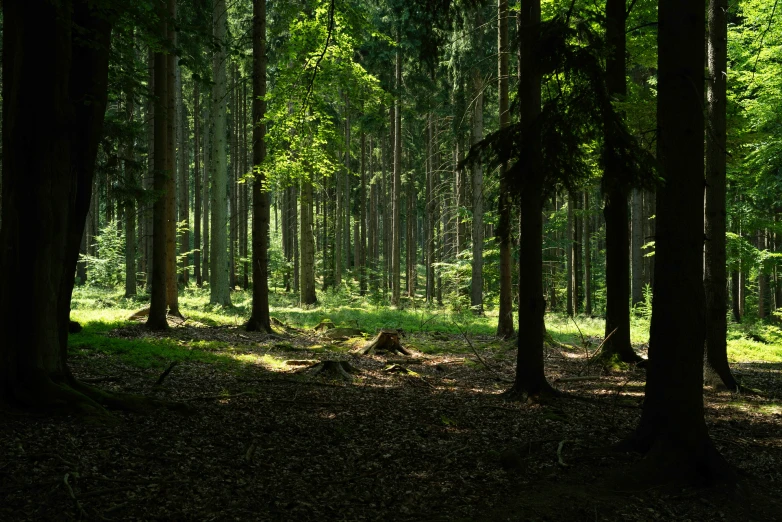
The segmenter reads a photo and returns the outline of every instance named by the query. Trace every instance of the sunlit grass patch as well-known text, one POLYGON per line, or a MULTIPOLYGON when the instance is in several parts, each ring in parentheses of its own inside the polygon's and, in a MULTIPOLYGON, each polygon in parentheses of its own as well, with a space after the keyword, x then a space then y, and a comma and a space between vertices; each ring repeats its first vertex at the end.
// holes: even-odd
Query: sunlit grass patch
POLYGON ((748 400, 737 400, 727 403, 727 406, 734 409, 748 413, 753 413, 765 415, 782 415, 782 403, 778 402, 759 402, 748 400))

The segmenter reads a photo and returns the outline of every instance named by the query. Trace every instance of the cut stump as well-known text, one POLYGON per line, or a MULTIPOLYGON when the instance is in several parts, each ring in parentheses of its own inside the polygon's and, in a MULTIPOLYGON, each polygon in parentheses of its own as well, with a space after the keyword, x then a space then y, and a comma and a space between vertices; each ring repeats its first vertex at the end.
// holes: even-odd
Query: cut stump
POLYGON ((345 361, 326 360, 298 371, 306 371, 315 376, 316 375, 324 376, 333 379, 348 381, 353 381, 353 375, 362 373, 360 372, 362 371, 345 361))
POLYGON ((392 330, 381 330, 376 337, 361 349, 360 354, 367 354, 384 352, 387 353, 405 355, 409 356, 413 354, 403 347, 401 345, 399 341, 399 332, 396 330, 392 330))
POLYGON ((335 324, 329 319, 324 319, 316 326, 315 326, 314 330, 319 331, 323 331, 335 328, 335 324))

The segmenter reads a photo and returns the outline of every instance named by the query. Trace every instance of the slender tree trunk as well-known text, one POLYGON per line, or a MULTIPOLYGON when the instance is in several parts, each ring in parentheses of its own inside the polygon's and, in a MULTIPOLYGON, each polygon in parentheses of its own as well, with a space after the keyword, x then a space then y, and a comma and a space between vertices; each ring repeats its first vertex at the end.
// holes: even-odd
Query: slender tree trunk
MULTIPOLYGON (((169 328, 166 317, 167 308, 166 293, 166 237, 167 233, 166 220, 166 197, 164 193, 166 189, 167 143, 168 128, 166 122, 168 93, 167 70, 168 63, 166 55, 161 51, 154 54, 154 144, 153 155, 154 169, 153 188, 155 196, 153 207, 151 272, 151 305, 146 326, 151 329, 162 330, 169 328)), ((159 4, 160 14, 159 33, 167 37, 167 16, 165 4, 159 4)))
POLYGON ((583 219, 580 206, 581 200, 580 196, 577 192, 572 195, 571 199, 574 209, 574 216, 573 225, 574 229, 573 254, 573 310, 576 315, 581 311, 582 305, 582 277, 583 273, 582 268, 583 264, 582 251, 582 223, 583 219))
POLYGON ((660 0, 659 6, 658 65, 659 74, 657 115, 660 132, 658 149, 664 181, 658 190, 655 291, 651 327, 646 389, 641 419, 634 439, 635 447, 646 455, 638 472, 646 483, 734 481, 733 474, 710 440, 704 418, 703 395, 703 348, 706 332, 705 302, 703 282, 703 261, 704 117, 702 109, 705 28, 704 5, 701 0, 660 0))
POLYGON ((727 0, 710 0, 708 11, 708 36, 707 51, 708 79, 706 86, 708 127, 705 136, 706 149, 705 164, 706 185, 705 198, 705 250, 704 277, 706 308, 706 352, 704 377, 708 383, 715 384, 718 378, 729 390, 738 390, 738 384, 732 374, 727 357, 727 345, 726 290, 727 286, 726 221, 726 164, 727 14, 728 5, 727 0))
POLYGON ((237 131, 238 127, 237 108, 238 104, 237 85, 237 78, 236 65, 232 65, 232 81, 230 101, 231 105, 230 109, 231 113, 230 127, 229 131, 230 135, 229 147, 231 160, 230 167, 228 190, 229 198, 229 287, 232 292, 237 284, 237 250, 238 238, 237 234, 238 230, 238 211, 237 207, 238 197, 237 193, 238 185, 238 146, 237 131))
POLYGON ((194 133, 194 177, 194 244, 194 272, 197 287, 201 288, 203 282, 201 269, 202 249, 201 242, 202 198, 200 153, 201 155, 200 138, 200 85, 198 81, 194 80, 194 103, 193 107, 194 133))
POLYGON ((189 157, 187 146, 189 139, 189 132, 187 110, 184 101, 183 82, 181 76, 181 69, 177 69, 179 129, 178 128, 179 145, 179 222, 185 224, 180 239, 180 254, 182 258, 182 283, 186 288, 189 284, 189 277, 190 255, 185 253, 190 252, 190 217, 189 194, 189 157))
MULTIPOLYGON (((147 122, 147 169, 142 181, 142 187, 146 197, 143 203, 141 219, 143 223, 144 233, 141 237, 143 262, 145 275, 145 290, 151 294, 152 272, 153 263, 152 258, 153 224, 152 205, 149 199, 149 195, 153 189, 153 181, 155 176, 154 155, 155 133, 155 124, 157 120, 155 116, 155 89, 154 85, 155 71, 155 54, 150 47, 148 54, 148 79, 147 122)), ((91 219, 88 223, 87 236, 89 242, 91 219)))
MULTIPOLYGON (((501 164, 499 173, 500 191, 498 202, 499 220, 496 233, 500 253, 499 310, 497 337, 508 338, 513 335, 512 292, 511 237, 511 211, 512 205, 507 176, 507 164, 501 164)), ((509 57, 510 53, 508 32, 509 16, 508 0, 498 0, 498 88, 500 129, 506 128, 510 123, 509 90, 509 57)))
MULTIPOLYGON (((758 287, 758 319, 765 319, 768 314, 767 298, 768 296, 768 277, 765 271, 764 263, 760 263, 757 279, 758 287)), ((766 230, 762 229, 756 232, 756 248, 760 251, 766 250, 765 231, 766 230)))
POLYGON ((360 238, 356 238, 359 245, 358 252, 359 264, 360 295, 365 295, 367 290, 367 227, 367 211, 366 207, 367 189, 366 154, 366 137, 363 131, 361 133, 361 175, 359 200, 360 220, 359 224, 360 232, 360 238))
POLYGON ((567 223, 566 252, 567 306, 566 311, 568 316, 574 316, 573 272, 574 246, 573 227, 574 229, 573 204, 572 194, 568 194, 567 201, 567 223))
POLYGON ((266 52, 266 9, 265 0, 253 0, 253 43, 252 110, 252 163, 253 167, 252 200, 253 207, 252 234, 252 243, 253 255, 252 262, 253 278, 251 316, 246 326, 247 331, 262 331, 271 332, 268 292, 268 263, 269 221, 270 217, 268 192, 264 191, 265 171, 260 167, 265 160, 266 152, 265 136, 266 82, 267 59, 266 52))
MULTIPOLYGON (((518 399, 556 393, 544 376, 543 348, 545 329, 545 301, 543 297, 542 260, 542 220, 544 181, 542 159, 539 146, 530 146, 532 157, 528 159, 530 167, 520 193, 520 253, 519 270, 521 275, 519 285, 519 316, 517 364, 514 385, 508 392, 509 398, 518 399)), ((520 123, 526 131, 525 140, 540 142, 540 136, 532 130, 541 110, 541 81, 539 59, 535 52, 541 32, 541 0, 521 0, 518 17, 519 51, 519 93, 520 123)))
POLYGON ((314 249, 313 226, 312 207, 313 189, 311 181, 302 181, 301 196, 300 195, 301 209, 301 228, 300 237, 301 271, 300 280, 301 288, 300 299, 302 305, 311 305, 317 303, 315 287, 314 268, 314 249))
MULTIPOLYGON (((400 307, 401 287, 400 275, 401 263, 401 225, 400 216, 401 194, 401 171, 402 149, 401 113, 402 69, 401 58, 401 49, 397 47, 395 67, 396 88, 395 107, 393 113, 393 151, 394 164, 393 173, 393 229, 391 278, 392 282, 392 305, 400 307)), ((401 40, 397 35, 397 45, 401 40)))
MULTIPOLYGON (((124 208, 125 220, 125 297, 135 296, 137 292, 136 273, 136 203, 134 197, 126 195, 124 208)), ((130 136, 124 145, 124 164, 125 184, 127 188, 136 188, 137 184, 134 166, 134 138, 130 136)), ((132 123, 134 118, 134 90, 131 82, 127 91, 125 109, 128 123, 132 123)), ((134 35, 131 31, 131 41, 134 35)))
MULTIPOLYGON (((472 258, 471 305, 473 311, 479 315, 483 315, 483 230, 484 226, 483 217, 483 165, 479 162, 475 162, 472 168, 472 209, 473 213, 472 228, 472 258)), ((476 68, 473 72, 474 101, 471 138, 473 146, 483 139, 483 85, 481 72, 476 68)), ((477 23, 479 27, 483 24, 480 15, 477 23)))
POLYGON ((228 244, 226 231, 227 219, 227 181, 226 132, 226 67, 227 55, 225 43, 226 19, 226 9, 225 0, 216 0, 213 13, 214 39, 222 45, 214 54, 212 67, 214 84, 212 88, 212 117, 214 128, 212 155, 214 170, 212 174, 212 196, 211 211, 212 233, 211 259, 210 303, 225 306, 231 306, 229 287, 229 268, 227 256, 228 244))
MULTIPOLYGON (((177 235, 176 147, 177 113, 176 96, 177 92, 176 71, 177 67, 175 54, 171 51, 166 55, 167 61, 167 99, 166 108, 164 112, 167 126, 166 139, 166 183, 165 188, 166 214, 166 298, 169 315, 181 316, 178 305, 177 264, 177 235)), ((170 22, 167 27, 168 38, 172 46, 176 46, 176 32, 175 28, 176 8, 176 0, 168 0, 168 15, 170 22)))
POLYGON ((210 186, 210 182, 214 168, 212 160, 212 141, 213 137, 211 115, 211 101, 207 100, 209 104, 209 109, 204 109, 202 113, 202 121, 208 121, 203 133, 203 147, 204 155, 202 185, 203 194, 202 198, 203 210, 202 216, 203 236, 203 254, 202 277, 203 281, 209 283, 210 279, 209 275, 211 258, 210 243, 210 227, 209 229, 211 211, 210 206, 211 195, 210 186))
POLYGON ((642 192, 639 188, 632 191, 631 223, 631 271, 632 277, 631 292, 632 306, 644 302, 643 291, 643 254, 642 250, 643 242, 643 203, 642 192))
POLYGON ((585 190, 583 196, 583 235, 584 257, 584 283, 585 305, 585 312, 587 316, 592 316, 593 312, 592 295, 593 291, 592 286, 592 260, 591 237, 590 213, 589 190, 585 190))
MULTIPOLYGON (((615 185, 607 188, 604 212, 606 228, 606 336, 613 334, 603 347, 602 356, 607 360, 615 358, 628 363, 637 362, 642 359, 633 351, 630 339, 630 276, 629 269, 630 249, 628 233, 628 193, 625 187, 615 185)), ((607 84, 610 94, 621 99, 626 95, 626 59, 625 55, 626 43, 626 4, 624 0, 606 0, 606 38, 611 51, 607 60, 607 84)), ((605 176, 609 179, 619 179, 623 164, 613 154, 609 154, 605 166, 605 176)), ((606 146, 611 152, 615 147, 614 143, 618 139, 606 124, 606 146)))

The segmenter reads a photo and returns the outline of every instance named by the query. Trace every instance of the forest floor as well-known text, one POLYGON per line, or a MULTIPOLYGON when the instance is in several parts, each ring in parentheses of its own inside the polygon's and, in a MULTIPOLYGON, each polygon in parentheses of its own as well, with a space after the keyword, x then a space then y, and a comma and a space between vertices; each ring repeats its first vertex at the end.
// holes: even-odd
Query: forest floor
POLYGON ((587 360, 601 339, 555 336, 559 341, 546 348, 546 375, 557 388, 579 398, 561 398, 545 404, 512 404, 501 397, 514 373, 515 346, 474 329, 406 332, 400 341, 413 355, 359 355, 355 353, 375 332, 333 339, 307 325, 280 325, 274 335, 248 333, 237 325, 185 321, 164 334, 154 334, 128 319, 112 321, 84 321, 85 331, 71 336, 71 366, 76 376, 103 388, 188 404, 184 413, 161 408, 144 413, 112 412, 112 421, 86 422, 84 418, 0 412, 0 520, 489 520, 701 520, 782 521, 782 363, 742 361, 733 365, 746 387, 762 390, 763 396, 743 396, 707 388, 705 392, 707 423, 716 446, 740 474, 738 489, 662 487, 640 490, 622 486, 640 457, 611 450, 611 446, 630 434, 639 420, 645 371, 631 368, 606 373, 587 360), (313 374, 309 366, 321 360, 347 361, 360 371, 349 380, 313 374))

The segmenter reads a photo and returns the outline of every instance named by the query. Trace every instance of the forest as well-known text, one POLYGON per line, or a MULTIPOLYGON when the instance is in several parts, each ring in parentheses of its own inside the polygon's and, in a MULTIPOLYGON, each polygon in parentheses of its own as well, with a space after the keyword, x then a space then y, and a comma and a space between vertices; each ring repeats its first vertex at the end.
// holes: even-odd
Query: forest
POLYGON ((0 167, 0 520, 394 520, 523 521, 782 520, 782 141, 782 7, 777 0, 30 0, 2 2, 2 151, 0 167))

